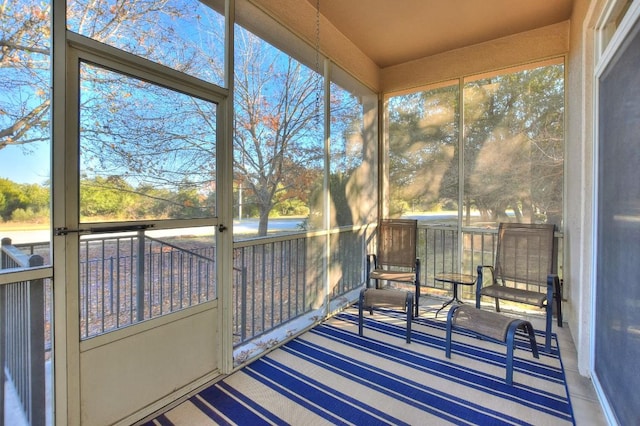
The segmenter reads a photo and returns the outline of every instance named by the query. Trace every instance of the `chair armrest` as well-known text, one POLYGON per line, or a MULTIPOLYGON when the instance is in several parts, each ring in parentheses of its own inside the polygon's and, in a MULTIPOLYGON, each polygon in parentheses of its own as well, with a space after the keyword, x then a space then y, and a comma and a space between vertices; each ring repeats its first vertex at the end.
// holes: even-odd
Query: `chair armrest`
POLYGON ((484 270, 485 268, 489 269, 491 273, 491 277, 490 284, 493 284, 494 280, 494 267, 491 265, 478 265, 477 268, 477 277, 476 288, 477 292, 479 292, 484 282, 483 280, 484 276, 484 270))
POLYGON ((376 254, 368 254, 366 255, 367 269, 369 269, 370 265, 373 264, 374 269, 377 268, 377 258, 376 254))
POLYGON ((547 281, 547 304, 549 309, 552 309, 553 301, 556 301, 556 311, 558 326, 562 327, 563 318, 562 313, 562 302, 563 292, 562 283, 557 274, 548 274, 547 281))
POLYGON ((377 267, 377 256, 374 254, 367 254, 366 257, 365 281, 367 287, 369 286, 370 278, 371 267, 373 263, 373 268, 376 269, 377 267))
POLYGON ((554 296, 556 296, 560 298, 562 297, 562 288, 560 280, 558 275, 554 273, 550 274, 548 274, 547 281, 547 287, 552 287, 554 291, 554 296))
POLYGON ((489 265, 478 265, 477 268, 476 292, 476 308, 480 309, 481 292, 483 284, 484 270, 486 268, 490 269, 491 273, 491 279, 490 284, 492 284, 494 280, 494 270, 493 266, 489 265))
POLYGON ((547 279, 547 304, 551 304, 555 297, 560 301, 562 297, 562 291, 559 278, 557 274, 548 274, 547 279))

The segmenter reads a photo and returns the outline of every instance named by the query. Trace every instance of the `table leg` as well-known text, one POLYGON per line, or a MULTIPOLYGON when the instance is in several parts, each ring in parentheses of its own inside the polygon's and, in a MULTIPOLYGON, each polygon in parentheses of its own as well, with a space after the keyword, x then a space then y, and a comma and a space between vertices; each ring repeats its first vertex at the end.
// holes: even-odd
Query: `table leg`
POLYGON ((453 286, 453 297, 449 300, 444 303, 443 303, 442 307, 437 310, 435 316, 436 319, 437 317, 439 312, 447 306, 451 304, 455 301, 456 302, 461 303, 463 302, 459 300, 457 292, 458 286, 456 283, 451 283, 453 286))

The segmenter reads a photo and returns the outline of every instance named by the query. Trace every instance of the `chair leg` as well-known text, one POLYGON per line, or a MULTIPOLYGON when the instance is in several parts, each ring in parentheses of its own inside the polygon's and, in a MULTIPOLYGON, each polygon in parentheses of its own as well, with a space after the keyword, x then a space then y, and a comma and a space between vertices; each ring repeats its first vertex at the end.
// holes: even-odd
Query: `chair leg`
POLYGON ((551 343, 552 325, 553 307, 553 303, 547 303, 546 310, 546 317, 545 340, 545 352, 550 353, 551 351, 551 343))
POLYGON ((555 293, 554 295, 556 303, 556 307, 557 323, 559 327, 563 327, 562 304, 562 286, 559 279, 556 277, 554 281, 555 289, 555 293))
POLYGON ((516 320, 509 325, 506 338, 507 351, 506 360, 506 382, 509 386, 513 384, 513 376, 514 360, 513 362, 515 347, 515 334, 518 328, 522 328, 524 332, 526 332, 529 338, 532 353, 534 358, 539 358, 539 354, 535 337, 535 333, 533 327, 530 322, 522 320, 516 320))
POLYGON ((363 337, 363 325, 364 297, 366 290, 367 289, 362 289, 360 293, 358 307, 358 324, 359 336, 363 337))
POLYGON ((559 327, 563 327, 563 323, 562 308, 561 298, 557 298, 556 301, 556 307, 557 323, 559 327))
POLYGON ((415 304, 412 300, 412 304, 414 304, 414 309, 413 308, 412 313, 416 319, 419 315, 419 308, 420 290, 420 286, 419 282, 416 282, 415 289, 415 304))
POLYGON ((451 342, 452 338, 452 334, 453 320, 454 314, 458 307, 459 306, 453 306, 449 311, 447 317, 446 330, 445 353, 446 357, 451 359, 451 350, 452 344, 451 342))
POLYGON ((413 295, 409 292, 407 292, 406 303, 406 310, 407 314, 406 323, 406 342, 411 344, 411 327, 413 312, 413 295))
POLYGON ((421 263, 419 259, 416 259, 415 266, 415 288, 416 286, 415 295, 415 317, 417 318, 419 315, 420 288, 420 286, 421 263))
POLYGON ((506 383, 511 386, 513 383, 513 358, 515 347, 515 333, 518 327, 519 327, 524 323, 521 321, 514 321, 509 324, 507 332, 506 341, 507 350, 506 359, 506 383))
POLYGON ((529 338, 531 349, 534 358, 539 358, 539 354, 536 341, 535 338, 535 332, 532 325, 528 322, 524 322, 523 327, 529 338))
POLYGON ((553 308, 554 292, 555 282, 557 277, 553 275, 549 275, 547 279, 547 287, 546 310, 546 319, 545 342, 545 351, 549 353, 551 352, 551 337, 553 317, 553 308))
POLYGON ((514 349, 512 344, 507 344, 506 365, 506 381, 507 385, 512 386, 513 384, 513 355, 514 349))
POLYGON ((476 294, 475 292, 476 298, 476 303, 475 305, 477 309, 481 309, 481 291, 483 283, 483 272, 482 266, 478 265, 477 270, 477 278, 478 276, 476 283, 476 294))
POLYGON ((556 305, 557 325, 562 328, 563 317, 562 316, 562 288, 561 281, 556 274, 549 274, 547 278, 547 303, 551 305, 554 300, 556 305))

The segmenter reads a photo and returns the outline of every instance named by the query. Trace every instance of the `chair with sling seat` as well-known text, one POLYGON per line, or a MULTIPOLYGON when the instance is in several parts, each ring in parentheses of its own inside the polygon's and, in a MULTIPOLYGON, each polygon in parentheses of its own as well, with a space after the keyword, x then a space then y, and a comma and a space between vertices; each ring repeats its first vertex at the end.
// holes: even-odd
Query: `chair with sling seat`
POLYGON ((414 316, 418 317, 420 292, 420 261, 417 257, 417 220, 407 219, 384 219, 379 222, 377 230, 377 249, 375 254, 368 254, 366 258, 366 287, 370 287, 371 279, 376 281, 375 288, 381 288, 381 281, 387 281, 387 283, 398 283, 402 285, 410 285, 414 287, 414 316))
POLYGON ((478 278, 476 286, 476 308, 480 308, 482 295, 494 298, 496 312, 500 311, 499 299, 536 306, 546 310, 545 343, 545 351, 550 352, 553 309, 553 301, 555 301, 558 327, 562 327, 561 297, 561 286, 556 270, 557 249, 554 243, 555 224, 546 224, 500 223, 499 228, 495 261, 493 266, 481 265, 477 267, 478 278), (488 278, 487 272, 492 272, 488 278))

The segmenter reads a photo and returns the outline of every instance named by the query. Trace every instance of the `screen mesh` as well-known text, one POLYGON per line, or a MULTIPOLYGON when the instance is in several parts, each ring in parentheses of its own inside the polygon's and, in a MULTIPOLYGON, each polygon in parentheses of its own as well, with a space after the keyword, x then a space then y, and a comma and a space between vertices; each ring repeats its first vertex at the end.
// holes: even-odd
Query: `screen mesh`
POLYGON ((640 375, 635 370, 640 354, 640 71, 640 22, 637 22, 600 79, 599 92, 598 221, 595 329, 595 373, 620 424, 637 424, 640 404, 640 375))

